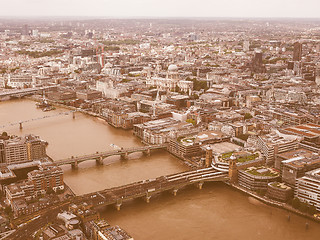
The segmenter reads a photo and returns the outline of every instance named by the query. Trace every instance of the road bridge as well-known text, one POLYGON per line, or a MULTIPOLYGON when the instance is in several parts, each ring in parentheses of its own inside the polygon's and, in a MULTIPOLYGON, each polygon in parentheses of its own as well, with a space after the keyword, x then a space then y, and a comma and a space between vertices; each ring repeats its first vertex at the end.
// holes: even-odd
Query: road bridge
POLYGON ((153 179, 146 180, 133 183, 118 187, 83 195, 76 198, 75 203, 87 202, 95 207, 101 207, 111 205, 115 205, 118 211, 123 203, 123 202, 131 200, 138 198, 144 198, 147 203, 149 203, 152 196, 166 191, 171 191, 175 197, 178 191, 178 190, 185 187, 189 185, 196 185, 200 190, 205 182, 212 181, 228 181, 228 173, 220 172, 216 170, 211 167, 205 168, 196 170, 186 171, 181 173, 164 176, 153 179))
POLYGON ((167 147, 164 145, 148 145, 146 146, 130 148, 121 148, 120 150, 116 150, 103 152, 97 152, 93 154, 86 155, 74 157, 74 156, 70 157, 70 158, 54 161, 55 164, 59 166, 63 165, 67 165, 69 164, 71 165, 73 169, 77 169, 79 163, 91 160, 96 160, 97 165, 103 165, 103 160, 108 157, 110 156, 114 156, 119 155, 123 159, 128 159, 128 155, 132 153, 141 152, 146 155, 148 156, 151 154, 151 150, 161 149, 165 149, 167 147))

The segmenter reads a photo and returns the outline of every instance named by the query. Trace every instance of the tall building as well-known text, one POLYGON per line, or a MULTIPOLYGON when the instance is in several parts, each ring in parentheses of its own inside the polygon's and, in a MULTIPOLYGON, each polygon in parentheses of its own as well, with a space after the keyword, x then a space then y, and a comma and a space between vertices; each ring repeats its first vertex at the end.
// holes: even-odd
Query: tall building
POLYGON ((22 35, 26 35, 25 36, 29 35, 29 29, 27 24, 25 24, 24 26, 23 24, 22 31, 22 35))
POLYGON ((255 52, 254 58, 252 60, 252 71, 256 73, 265 73, 266 71, 266 69, 263 63, 263 56, 262 52, 255 52))
POLYGON ((0 140, 0 163, 15 164, 27 162, 39 160, 47 157, 46 154, 46 142, 40 139, 39 136, 31 135, 27 135, 23 137, 12 137, 6 140, 0 140))
POLYGON ((12 138, 8 140, 5 141, 5 153, 6 163, 9 164, 15 164, 19 163, 28 162, 27 149, 24 139, 23 139, 19 137, 15 137, 17 138, 12 138))
POLYGON ((320 86, 320 64, 317 64, 316 69, 316 74, 315 81, 318 86, 320 86))
POLYGON ((27 146, 28 160, 34 161, 35 160, 39 160, 46 157, 46 142, 40 139, 39 136, 30 135, 26 135, 25 137, 27 146))
POLYGON ((246 52, 250 50, 250 42, 247 40, 243 42, 243 51, 246 52))
POLYGON ((294 44, 293 57, 293 61, 301 61, 302 55, 302 44, 298 42, 295 42, 294 44))
POLYGON ((0 138, 0 164, 3 163, 5 163, 5 151, 4 144, 4 140, 1 140, 0 138))

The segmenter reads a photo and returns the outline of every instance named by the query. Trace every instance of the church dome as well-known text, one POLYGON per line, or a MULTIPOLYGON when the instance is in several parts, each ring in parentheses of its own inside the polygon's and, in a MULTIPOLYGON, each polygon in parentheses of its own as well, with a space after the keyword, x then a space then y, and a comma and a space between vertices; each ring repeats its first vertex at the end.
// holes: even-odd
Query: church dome
POLYGON ((174 71, 178 71, 178 67, 176 65, 172 64, 170 66, 169 64, 168 71, 172 71, 170 72, 174 71))

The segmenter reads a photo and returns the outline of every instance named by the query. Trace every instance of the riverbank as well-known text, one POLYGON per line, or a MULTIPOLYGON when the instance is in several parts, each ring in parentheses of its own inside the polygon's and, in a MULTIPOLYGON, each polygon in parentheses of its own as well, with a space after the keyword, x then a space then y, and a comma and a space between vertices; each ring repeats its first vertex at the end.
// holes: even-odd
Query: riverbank
POLYGON ((229 182, 223 182, 227 185, 242 193, 250 196, 270 206, 276 207, 282 209, 289 211, 298 215, 309 219, 315 222, 320 223, 320 219, 316 218, 313 216, 302 212, 296 209, 295 209, 286 203, 279 202, 274 200, 257 195, 256 193, 241 187, 241 186, 233 184, 227 183, 229 182))

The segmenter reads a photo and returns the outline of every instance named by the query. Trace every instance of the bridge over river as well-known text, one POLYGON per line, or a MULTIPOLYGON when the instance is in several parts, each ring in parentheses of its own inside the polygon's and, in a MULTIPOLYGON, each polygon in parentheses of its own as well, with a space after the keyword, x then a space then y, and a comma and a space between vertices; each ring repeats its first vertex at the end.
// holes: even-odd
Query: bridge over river
POLYGON ((59 166, 63 165, 67 165, 69 164, 71 165, 73 169, 77 169, 79 163, 91 160, 96 160, 97 165, 101 165, 103 164, 103 160, 108 157, 111 156, 119 155, 123 159, 128 159, 128 155, 132 153, 139 152, 141 152, 146 155, 150 155, 151 154, 151 150, 161 149, 165 149, 167 147, 164 145, 148 145, 146 146, 130 148, 121 148, 120 150, 116 150, 103 152, 97 152, 93 154, 86 155, 74 157, 74 156, 70 157, 70 158, 54 161, 55 164, 59 166))
POLYGON ((12 98, 12 97, 19 98, 29 95, 31 95, 37 93, 43 93, 43 91, 52 89, 58 87, 56 86, 46 86, 44 87, 38 87, 32 88, 18 89, 7 91, 0 92, 0 100, 7 97, 12 98))
POLYGON ((75 199, 75 203, 87 202, 95 207, 101 207, 111 205, 115 205, 118 211, 120 209, 121 205, 126 201, 132 200, 138 198, 144 198, 148 204, 153 195, 161 193, 167 191, 171 191, 175 197, 176 193, 177 195, 178 190, 185 187, 189 185, 196 185, 200 190, 204 182, 211 181, 228 181, 228 173, 220 172, 216 170, 211 167, 201 169, 182 172, 181 173, 158 177, 158 178, 141 181, 122 186, 104 190, 80 196, 75 199))

